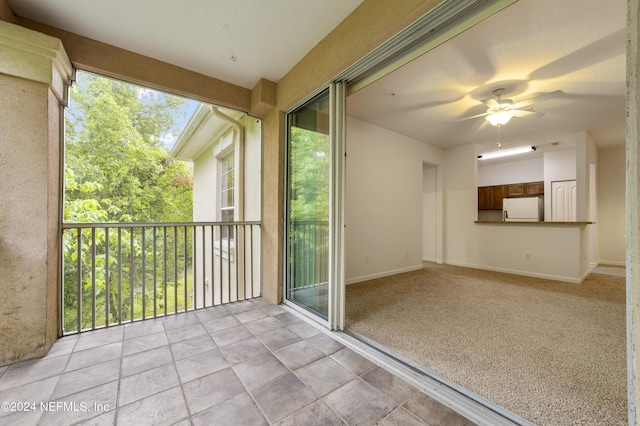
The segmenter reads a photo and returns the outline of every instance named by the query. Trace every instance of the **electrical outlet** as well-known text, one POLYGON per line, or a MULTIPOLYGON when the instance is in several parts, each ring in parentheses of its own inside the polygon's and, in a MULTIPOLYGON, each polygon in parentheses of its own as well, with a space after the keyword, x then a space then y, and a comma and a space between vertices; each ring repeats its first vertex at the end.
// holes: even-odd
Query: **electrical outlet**
POLYGON ((370 259, 369 255, 365 255, 365 262, 366 264, 370 263, 370 259))
POLYGON ((526 253, 525 256, 525 260, 531 260, 531 255, 530 253, 526 253))
POLYGON ((409 258, 409 252, 407 252, 409 251, 405 252, 405 257, 408 258, 409 258))

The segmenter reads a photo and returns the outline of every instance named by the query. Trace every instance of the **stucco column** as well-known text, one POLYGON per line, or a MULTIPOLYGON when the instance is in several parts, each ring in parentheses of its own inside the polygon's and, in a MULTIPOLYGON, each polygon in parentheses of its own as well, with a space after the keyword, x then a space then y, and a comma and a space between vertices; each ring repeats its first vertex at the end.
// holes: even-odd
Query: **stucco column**
POLYGON ((0 20, 0 200, 0 340, 0 366, 45 355, 58 336, 59 306, 59 274, 60 183, 61 128, 62 107, 73 70, 60 40, 0 20))

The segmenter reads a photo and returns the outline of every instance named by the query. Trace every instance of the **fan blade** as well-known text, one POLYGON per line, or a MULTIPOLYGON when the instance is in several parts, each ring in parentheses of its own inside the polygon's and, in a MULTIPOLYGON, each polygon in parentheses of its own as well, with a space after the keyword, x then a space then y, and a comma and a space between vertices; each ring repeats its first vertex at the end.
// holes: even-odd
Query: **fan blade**
POLYGON ((533 97, 516 103, 514 105, 514 109, 521 109, 525 107, 529 106, 535 103, 542 102, 565 94, 562 90, 557 90, 555 91, 533 97))
POLYGON ((532 119, 540 118, 545 115, 545 113, 528 110, 511 110, 510 112, 514 117, 532 119))
POLYGON ((494 98, 489 98, 491 99, 486 99, 481 101, 483 104, 490 108, 499 106, 499 105, 498 101, 494 98))
POLYGON ((464 121, 467 120, 477 118, 486 116, 490 114, 489 112, 485 112, 485 113, 475 115, 467 117, 466 117, 456 120, 456 122, 464 121))

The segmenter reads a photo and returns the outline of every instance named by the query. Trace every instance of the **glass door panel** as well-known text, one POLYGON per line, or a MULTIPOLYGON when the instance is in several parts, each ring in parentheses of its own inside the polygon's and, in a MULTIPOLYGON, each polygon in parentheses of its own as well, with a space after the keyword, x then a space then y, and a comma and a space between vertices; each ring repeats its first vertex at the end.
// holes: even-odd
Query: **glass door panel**
POLYGON ((331 160, 329 126, 329 92, 325 91, 289 114, 287 122, 288 132, 287 171, 287 244, 286 299, 328 320, 330 251, 330 200, 331 160))

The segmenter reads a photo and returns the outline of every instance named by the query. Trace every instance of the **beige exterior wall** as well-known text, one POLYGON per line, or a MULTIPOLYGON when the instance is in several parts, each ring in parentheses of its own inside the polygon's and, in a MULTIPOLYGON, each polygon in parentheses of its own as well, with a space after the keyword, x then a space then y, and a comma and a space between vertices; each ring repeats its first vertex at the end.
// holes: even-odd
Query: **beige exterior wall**
POLYGON ((65 86, 71 75, 71 66, 59 41, 8 23, 0 21, 0 74, 2 131, 0 135, 0 198, 0 287, 2 294, 0 301, 0 365, 43 356, 58 337, 58 302, 60 198, 60 133, 61 101, 66 91, 65 86))
MULTIPOLYGON (((248 290, 253 282, 252 294, 258 295, 261 274, 258 249, 260 245, 260 235, 246 233, 242 239, 240 231, 236 242, 240 244, 231 251, 248 255, 246 259, 240 257, 231 256, 231 269, 228 255, 220 256, 220 246, 226 254, 225 239, 221 243, 216 231, 216 249, 212 257, 211 250, 211 238, 209 233, 205 233, 205 250, 197 248, 196 268, 194 274, 197 283, 206 283, 204 288, 198 285, 196 298, 198 306, 202 306, 203 302, 208 306, 214 303, 213 294, 215 294, 215 303, 220 303, 219 296, 222 290, 222 299, 224 303, 245 297, 244 288, 248 290), (235 282, 237 266, 240 290, 232 289, 229 295, 229 281, 235 282), (244 264, 250 259, 256 261, 255 266, 244 264)), ((236 221, 259 221, 261 214, 260 204, 261 200, 260 188, 261 176, 261 150, 262 140, 260 120, 245 114, 239 121, 244 130, 244 145, 242 151, 236 146, 234 150, 236 167, 235 172, 236 192, 235 190, 236 221), (243 167, 239 168, 241 151, 243 156, 243 167), (242 218, 240 214, 240 198, 242 198, 242 218), (242 189, 238 186, 242 180, 242 189)), ((218 139, 212 139, 209 144, 193 162, 194 169, 193 218, 194 222, 209 222, 220 221, 218 193, 220 173, 220 160, 216 155, 221 140, 231 140, 236 135, 235 144, 239 143, 236 133, 230 124, 228 128, 218 139)), ((197 240, 201 241, 202 233, 198 231, 197 240)))

